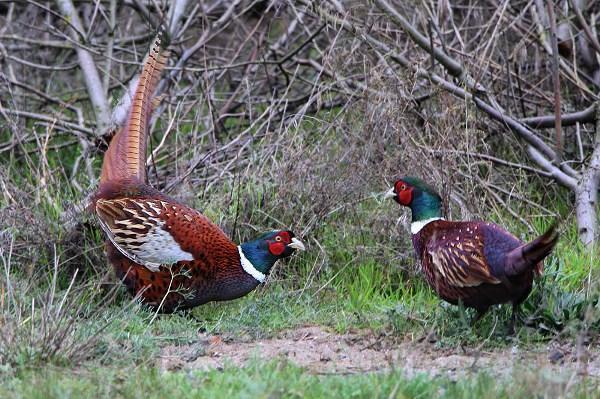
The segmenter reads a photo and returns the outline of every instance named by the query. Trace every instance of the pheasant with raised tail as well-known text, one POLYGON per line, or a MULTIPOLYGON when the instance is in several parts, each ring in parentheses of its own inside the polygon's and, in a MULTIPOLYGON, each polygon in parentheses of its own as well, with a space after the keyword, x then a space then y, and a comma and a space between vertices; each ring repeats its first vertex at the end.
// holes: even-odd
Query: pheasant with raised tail
POLYGON ((167 59, 158 35, 143 66, 126 123, 112 139, 103 161, 100 183, 91 205, 107 238, 107 253, 116 273, 132 294, 138 296, 142 302, 162 312, 168 312, 193 307, 211 301, 231 300, 247 294, 264 282, 276 261, 289 256, 297 250, 304 250, 304 244, 290 231, 271 230, 252 241, 236 245, 220 229, 201 213, 171 198, 148 184, 146 173, 146 151, 150 117, 157 104, 153 95, 167 59))

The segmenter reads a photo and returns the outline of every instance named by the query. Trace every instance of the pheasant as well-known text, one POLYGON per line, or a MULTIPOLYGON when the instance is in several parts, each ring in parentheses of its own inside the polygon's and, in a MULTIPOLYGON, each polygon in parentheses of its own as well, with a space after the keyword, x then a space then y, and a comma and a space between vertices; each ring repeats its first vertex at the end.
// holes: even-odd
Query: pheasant
POLYGON ((384 195, 411 209, 412 217, 411 229, 413 246, 426 280, 440 298, 452 304, 462 303, 466 307, 474 308, 477 312, 474 322, 480 319, 492 305, 512 302, 512 311, 509 332, 514 332, 514 325, 519 306, 527 297, 531 291, 534 274, 541 275, 543 267, 542 260, 551 252, 557 241, 558 237, 554 224, 543 234, 529 243, 524 243, 496 224, 480 221, 446 221, 441 216, 441 198, 432 187, 415 177, 403 177, 384 195))
POLYGON ((140 76, 126 123, 112 139, 104 158, 99 186, 92 200, 91 207, 108 239, 106 243, 108 258, 118 278, 122 280, 130 292, 152 308, 167 313, 200 305, 210 301, 231 300, 245 295, 264 282, 275 262, 305 248, 302 242, 290 231, 271 231, 238 246, 229 239, 222 230, 201 213, 171 198, 148 184, 145 161, 149 120, 157 101, 153 97, 160 73, 166 62, 159 35, 155 40, 140 76))

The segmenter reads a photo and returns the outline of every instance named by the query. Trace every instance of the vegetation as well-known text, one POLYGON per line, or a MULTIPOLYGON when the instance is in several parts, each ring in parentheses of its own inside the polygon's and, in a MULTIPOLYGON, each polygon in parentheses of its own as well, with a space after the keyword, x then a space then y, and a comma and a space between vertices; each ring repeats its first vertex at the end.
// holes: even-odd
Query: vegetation
MULTIPOLYGON (((0 4, 1 68, 0 97, 0 397, 156 397, 173 396, 344 397, 594 397, 599 395, 597 349, 600 327, 599 255, 597 249, 583 244, 574 207, 574 192, 525 159, 526 147, 466 100, 424 83, 429 78, 392 65, 389 56, 329 19, 341 10, 285 6, 257 9, 260 3, 239 4, 217 1, 214 8, 203 10, 188 2, 173 1, 161 11, 143 2, 76 2, 84 31, 64 36, 71 19, 58 17, 67 1, 49 11, 33 2, 0 4), (293 228, 307 244, 308 251, 276 266, 266 285, 244 298, 226 303, 214 303, 172 315, 157 315, 132 300, 112 274, 103 251, 103 236, 94 219, 84 210, 87 196, 94 190, 111 123, 91 104, 95 101, 117 104, 154 34, 160 14, 172 16, 173 64, 183 62, 165 74, 161 91, 167 95, 153 122, 149 168, 152 183, 205 213, 238 242, 269 228, 293 228), (555 218, 560 220, 561 239, 527 301, 515 336, 505 335, 510 309, 499 306, 471 327, 472 311, 442 304, 425 284, 412 254, 406 211, 381 197, 395 177, 406 174, 422 175, 442 192, 449 218, 478 218, 495 221, 525 240, 544 230, 555 218), (413 366, 405 357, 372 370, 339 373, 301 366, 282 356, 206 369, 195 368, 193 358, 206 355, 214 339, 254 346, 305 326, 317 326, 329 332, 334 342, 355 333, 369 337, 369 347, 382 352, 407 344, 425 357, 469 356, 473 367, 429 365, 427 371, 413 366), (100 71, 112 71, 101 83, 105 94, 92 101, 72 41, 82 39, 100 71), (168 347, 197 349, 174 368, 162 364, 168 347), (486 356, 500 361, 477 365, 477 359, 486 356), (536 361, 524 362, 525 354, 537 354, 536 361), (185 60, 186 51, 197 45, 196 51, 185 60)), ((578 154, 578 139, 588 168, 595 150, 594 124, 584 123, 564 129, 565 160, 578 154)), ((549 108, 554 88, 547 81, 537 87, 532 76, 523 100, 526 111, 549 108)), ((391 19, 369 31, 392 46, 413 45, 394 28, 383 28, 391 19)), ((384 15, 359 5, 352 9, 351 22, 361 26, 384 15)), ((563 101, 578 105, 576 88, 563 86, 563 101)), ((502 94, 515 72, 489 86, 502 94)), ((479 59, 465 55, 465 64, 479 72, 479 59)), ((503 57, 500 47, 489 51, 491 61, 503 57)), ((507 110, 515 112, 517 102, 506 95, 507 110)), ((504 64, 491 62, 492 71, 480 75, 488 78, 504 64)), ((539 132, 546 143, 552 143, 553 133, 539 132)), ((486 10, 477 8, 472 15, 483 18, 486 10)), ((427 15, 424 8, 418 8, 417 19, 427 15)), ((499 40, 490 28, 489 41, 499 40)))
POLYGON ((520 397, 524 398, 569 396, 575 398, 591 397, 598 394, 598 390, 586 382, 570 388, 568 382, 550 378, 532 381, 531 375, 527 372, 506 383, 484 374, 457 382, 445 378, 433 379, 423 375, 408 377, 398 370, 382 374, 374 373, 356 376, 322 376, 305 374, 301 369, 284 362, 271 362, 266 364, 253 363, 243 368, 227 368, 221 371, 160 374, 155 370, 141 368, 132 370, 104 370, 83 371, 77 375, 58 375, 51 369, 38 373, 24 373, 23 379, 0 389, 3 395, 17 394, 23 397, 78 397, 92 395, 99 398, 126 397, 162 398, 166 396, 189 397, 240 397, 247 398, 288 397, 329 397, 333 391, 341 397, 357 398, 364 397, 392 397, 403 398, 426 397, 455 398, 490 397, 505 398, 520 397))

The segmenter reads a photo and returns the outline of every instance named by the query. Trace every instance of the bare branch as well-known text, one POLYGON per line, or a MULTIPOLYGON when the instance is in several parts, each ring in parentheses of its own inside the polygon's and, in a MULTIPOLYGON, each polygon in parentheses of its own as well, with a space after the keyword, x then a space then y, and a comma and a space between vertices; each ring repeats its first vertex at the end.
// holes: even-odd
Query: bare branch
MULTIPOLYGON (((595 109, 595 105, 592 105, 581 111, 561 115, 561 124, 564 126, 572 126, 578 123, 595 123, 596 119, 595 109)), ((556 122, 555 115, 545 115, 543 116, 539 116, 524 118, 520 120, 521 123, 535 129, 540 128, 550 128, 555 126, 556 122)))
POLYGON ((430 50, 436 60, 442 64, 450 74, 463 80, 468 76, 461 64, 436 47, 431 48, 429 39, 416 30, 394 7, 393 7, 385 0, 376 0, 377 4, 392 17, 413 40, 422 48, 430 50))
POLYGON ((577 180, 574 178, 569 176, 563 172, 555 166, 546 158, 533 146, 528 146, 527 151, 530 156, 538 165, 551 174, 554 179, 562 185, 569 188, 569 189, 574 190, 577 185, 577 180))
POLYGON ((168 17, 169 23, 168 25, 170 34, 172 39, 176 39, 179 35, 179 25, 182 18, 186 10, 189 0, 173 0, 168 12, 168 17))
MULTIPOLYGON (((110 113, 109 106, 96 65, 90 53, 79 45, 76 49, 80 65, 94 111, 96 118, 97 128, 99 132, 103 132, 110 124, 110 113)), ((57 3, 63 14, 71 22, 73 34, 80 36, 83 35, 84 30, 76 10, 71 0, 57 0, 57 3)))
POLYGON ((557 155, 556 161, 560 162, 560 153, 562 152, 561 121, 561 98, 560 89, 559 66, 558 44, 556 22, 554 11, 554 6, 552 0, 546 0, 548 15, 550 22, 551 43, 552 55, 552 74, 554 89, 554 101, 556 141, 557 155))
POLYGON ((45 115, 31 112, 8 109, 3 109, 4 112, 20 117, 24 117, 33 119, 61 126, 86 134, 90 136, 94 136, 93 130, 79 125, 71 122, 65 121, 61 119, 57 118, 53 118, 45 115))

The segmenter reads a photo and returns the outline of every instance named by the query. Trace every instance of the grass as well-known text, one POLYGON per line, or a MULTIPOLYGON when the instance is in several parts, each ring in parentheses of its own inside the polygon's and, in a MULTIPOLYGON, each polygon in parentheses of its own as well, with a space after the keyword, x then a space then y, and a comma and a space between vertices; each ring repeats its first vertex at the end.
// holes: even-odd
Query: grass
MULTIPOLYGON (((102 233, 84 217, 77 231, 68 231, 62 218, 68 205, 82 199, 67 183, 63 173, 50 173, 71 161, 56 153, 48 155, 49 164, 33 172, 11 160, 9 170, 22 170, 8 181, 33 193, 37 207, 22 206, 1 231, 0 324, 0 397, 199 397, 331 397, 332 392, 339 397, 487 397, 592 396, 599 394, 597 385, 582 379, 576 387, 565 380, 530 369, 498 379, 495 375, 472 371, 457 377, 407 374, 400 363, 397 370, 351 375, 318 375, 280 359, 268 362, 256 360, 244 367, 227 366, 224 370, 160 372, 157 358, 164 346, 195 344, 200 332, 246 342, 275 336, 282 331, 315 324, 340 334, 359 329, 415 343, 435 335, 434 348, 451 350, 463 346, 489 350, 518 347, 536 351, 552 341, 571 346, 578 340, 597 334, 600 328, 600 304, 598 300, 596 259, 578 244, 574 223, 567 222, 556 250, 547 260, 545 273, 522 308, 524 319, 515 338, 504 335, 510 312, 509 306, 497 307, 474 327, 469 323, 473 312, 440 302, 425 283, 413 259, 408 234, 395 222, 402 211, 393 203, 382 203, 377 196, 363 189, 348 207, 337 206, 357 187, 344 187, 351 174, 347 169, 323 167, 333 174, 330 184, 310 180, 310 172, 283 168, 280 177, 269 180, 251 175, 238 187, 230 180, 194 195, 190 201, 240 242, 271 226, 292 225, 295 231, 311 225, 304 237, 310 250, 277 266, 267 285, 241 299, 224 303, 211 303, 186 312, 157 316, 131 300, 110 272, 102 250, 102 233), (36 176, 47 176, 47 185, 40 187, 36 176)), ((509 216, 495 213, 494 218, 523 238, 531 238, 522 225, 507 223, 509 216)), ((531 217, 530 221, 540 233, 549 221, 531 217)), ((569 207, 557 200, 557 212, 567 215, 569 207)), ((3 210, 15 205, 4 197, 3 210)), ((334 154, 343 146, 333 143, 334 154)))
MULTIPOLYGON (((18 294, 10 304, 3 302, 4 320, 19 315, 12 334, 29 338, 13 341, 12 352, 4 356, 4 365, 0 374, 0 396, 5 397, 130 397, 175 395, 185 397, 227 395, 241 397, 327 397, 331 391, 342 397, 442 397, 509 396, 532 397, 540 393, 531 387, 553 395, 563 392, 582 397, 597 391, 597 385, 571 387, 562 380, 545 383, 547 377, 534 372, 500 381, 484 373, 476 373, 456 381, 443 377, 405 375, 402 370, 352 376, 334 375, 326 376, 316 375, 284 361, 261 362, 257 360, 242 369, 231 366, 222 371, 194 372, 159 372, 156 361, 161 348, 171 344, 182 345, 196 343, 199 331, 239 339, 250 340, 274 336, 280 331, 306 325, 322 325, 341 333, 359 329, 417 340, 435 331, 437 348, 453 348, 458 345, 477 346, 490 349, 518 345, 534 348, 550 340, 573 342, 583 329, 598 329, 598 301, 586 283, 590 275, 590 257, 573 241, 572 226, 563 236, 557 250, 546 263, 546 273, 524 305, 528 325, 520 328, 516 337, 506 337, 503 328, 509 317, 508 306, 496 308, 474 328, 470 324, 471 312, 441 303, 426 285, 410 259, 389 261, 393 248, 382 247, 367 235, 343 228, 338 230, 334 224, 317 232, 326 257, 314 250, 280 265, 270 282, 242 299, 223 303, 211 303, 187 312, 156 316, 142 306, 133 303, 117 283, 115 295, 109 295, 103 286, 78 280, 73 287, 67 274, 58 271, 68 253, 57 248, 53 254, 40 254, 37 261, 48 266, 42 271, 33 272, 37 282, 26 289, 13 291, 18 294), (53 314, 62 320, 49 335, 64 331, 65 341, 48 341, 43 328, 53 314), (32 303, 41 303, 51 289, 55 296, 52 304, 37 311, 31 310, 32 303), (57 346, 57 351, 47 350, 48 342, 57 346), (79 350, 71 351, 73 343, 82 345, 79 350), (40 281, 39 275, 51 276, 40 281)), ((4 271, 16 288, 27 276, 16 259, 3 250, 4 271)), ((94 231, 86 242, 90 252, 98 252, 99 235, 94 231)), ((58 218, 56 207, 41 208, 51 218, 58 218)), ((363 204, 364 212, 377 212, 378 203, 372 208, 363 204)), ((100 277, 88 270, 93 279, 100 277)))
POLYGON ((600 393, 599 386, 585 380, 573 386, 564 376, 558 375, 539 376, 525 370, 503 379, 498 379, 486 374, 469 375, 457 380, 444 377, 433 377, 425 375, 407 376, 401 370, 379 373, 370 373, 355 375, 314 375, 285 361, 255 362, 241 368, 227 366, 222 370, 160 373, 156 369, 141 367, 120 369, 116 368, 83 369, 74 374, 53 368, 23 372, 18 379, 14 379, 0 386, 0 396, 26 398, 72 398, 85 397, 108 398, 120 397, 133 398, 158 398, 171 397, 186 398, 209 397, 270 398, 328 398, 334 393, 336 397, 353 398, 471 398, 478 397, 515 398, 561 397, 568 393, 569 397, 578 398, 594 397, 600 393))
MULTIPOLYGON (((547 265, 546 277, 536 287, 525 305, 525 313, 534 320, 531 327, 522 326, 516 338, 506 338, 501 326, 508 321, 509 307, 496 308, 474 328, 470 326, 468 311, 440 303, 417 275, 406 279, 405 270, 368 259, 355 259, 348 251, 356 238, 347 235, 348 242, 334 233, 327 244, 330 261, 344 266, 326 268, 308 284, 317 256, 307 254, 279 267, 275 280, 240 300, 222 303, 211 303, 186 312, 156 317, 142 306, 131 303, 123 289, 117 287, 117 295, 106 305, 100 305, 102 295, 78 295, 57 288, 56 298, 67 297, 67 306, 75 306, 83 300, 90 301, 90 305, 68 319, 72 326, 73 339, 89 343, 84 357, 70 357, 68 352, 47 356, 35 352, 37 346, 44 345, 44 339, 20 342, 31 346, 3 366, 1 396, 37 397, 119 396, 126 397, 173 395, 222 395, 272 397, 326 397, 329 391, 347 397, 415 397, 423 396, 468 397, 492 393, 497 397, 534 395, 526 386, 502 383, 484 374, 453 382, 443 378, 404 376, 402 370, 355 376, 317 376, 285 362, 256 363, 244 368, 229 367, 222 372, 169 372, 162 375, 157 369, 156 359, 162 347, 172 344, 192 344, 200 331, 234 338, 255 339, 273 336, 280 331, 306 325, 323 325, 341 333, 354 329, 367 329, 397 336, 423 337, 433 329, 437 335, 437 348, 484 344, 484 348, 511 346, 516 342, 531 347, 563 334, 563 340, 574 340, 584 324, 598 326, 597 313, 591 318, 583 288, 573 291, 573 277, 566 279, 563 274, 566 269, 585 281, 586 255, 563 258, 552 255, 547 265), (74 367, 77 371, 77 377, 69 375, 74 367)), ((26 313, 27 305, 35 296, 30 292, 21 299, 22 323, 16 328, 18 334, 32 334, 45 316, 26 313)), ((569 393, 584 395, 589 387, 582 386, 576 390, 569 389, 569 393)), ((552 389, 568 389, 557 382, 552 389)), ((52 307, 48 312, 62 314, 52 307)), ((561 247, 569 247, 568 243, 561 242, 561 247)))

